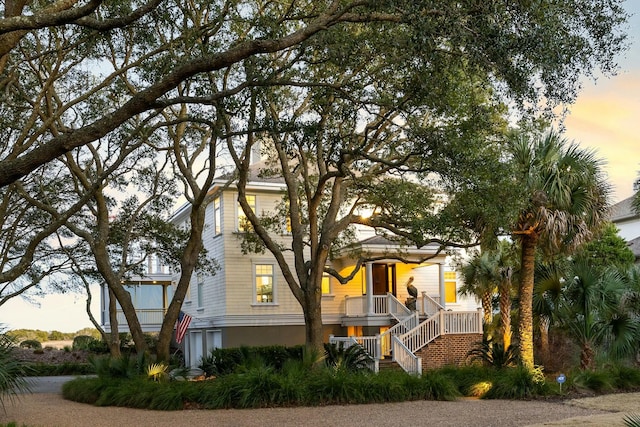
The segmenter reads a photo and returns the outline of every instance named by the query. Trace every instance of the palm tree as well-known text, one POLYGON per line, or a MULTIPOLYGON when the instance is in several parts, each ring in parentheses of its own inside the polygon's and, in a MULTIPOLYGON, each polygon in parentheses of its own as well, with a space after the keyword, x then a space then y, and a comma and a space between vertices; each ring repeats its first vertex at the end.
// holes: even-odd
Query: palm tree
POLYGON ((558 133, 551 131, 543 136, 530 139, 524 134, 518 134, 511 141, 510 148, 513 164, 517 174, 514 178, 521 183, 526 203, 519 214, 511 234, 520 241, 521 255, 521 265, 519 291, 519 311, 518 336, 520 353, 524 366, 532 370, 534 364, 533 345, 533 316, 532 309, 536 250, 539 248, 550 254, 572 249, 590 238, 594 229, 602 222, 607 210, 607 198, 609 190, 602 171, 602 161, 597 159, 592 151, 587 151, 561 137, 558 133))
MULTIPOLYGON (((493 298, 497 290, 497 286, 499 282, 499 277, 496 271, 495 257, 488 251, 484 251, 474 256, 468 263, 464 264, 460 267, 463 283, 458 292, 462 295, 472 295, 479 299, 482 305, 483 311, 483 320, 486 332, 493 322, 493 298)), ((487 339, 491 338, 492 332, 489 330, 487 339)))
POLYGON ((533 311, 538 320, 538 324, 540 335, 540 357, 543 363, 547 363, 550 359, 549 331, 553 322, 558 316, 558 311, 561 303, 564 290, 566 286, 566 277, 571 276, 570 265, 566 258, 560 258, 553 261, 537 263, 535 271, 535 282, 533 300, 533 311))
POLYGON ((608 351, 610 357, 617 358, 629 355, 637 338, 637 328, 628 312, 622 305, 623 297, 627 292, 627 284, 621 274, 613 268, 602 271, 585 262, 581 261, 573 266, 573 278, 569 280, 564 296, 564 301, 561 312, 565 324, 581 348, 580 361, 581 370, 593 368, 595 354, 598 347, 608 351))
POLYGON ((513 281, 518 269, 516 257, 514 255, 513 247, 508 241, 500 241, 496 251, 496 266, 500 278, 499 291, 499 301, 501 324, 501 329, 503 341, 503 349, 508 350, 511 344, 512 335, 511 318, 511 314, 513 281))
MULTIPOLYGON (((511 306, 512 300, 511 296, 512 282, 516 269, 510 243, 502 240, 494 249, 483 250, 481 254, 476 254, 469 263, 462 265, 460 269, 464 283, 460 290, 462 295, 474 295, 481 301, 483 309, 483 319, 486 326, 493 324, 493 298, 497 291, 499 295, 500 321, 500 331, 502 335, 502 343, 505 350, 509 348, 511 341, 511 306)), ((487 338, 491 338, 490 332, 487 338)))

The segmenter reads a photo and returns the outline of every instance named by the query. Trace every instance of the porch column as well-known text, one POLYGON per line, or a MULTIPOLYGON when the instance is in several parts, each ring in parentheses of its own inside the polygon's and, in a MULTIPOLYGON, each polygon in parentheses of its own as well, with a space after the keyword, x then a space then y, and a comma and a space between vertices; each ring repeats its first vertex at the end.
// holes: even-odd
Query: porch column
POLYGON ((374 314, 373 284, 372 263, 368 261, 365 265, 365 275, 366 297, 366 310, 368 316, 374 314))
POLYGON ((439 273, 439 283, 440 305, 443 307, 447 306, 446 305, 445 287, 444 272, 444 264, 442 263, 438 263, 439 273))

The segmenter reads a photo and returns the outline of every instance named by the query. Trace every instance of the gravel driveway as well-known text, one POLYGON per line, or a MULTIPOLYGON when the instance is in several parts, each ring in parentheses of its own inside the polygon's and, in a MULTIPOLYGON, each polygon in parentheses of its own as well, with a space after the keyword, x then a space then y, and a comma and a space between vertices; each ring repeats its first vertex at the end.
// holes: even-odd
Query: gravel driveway
POLYGON ((12 402, 5 402, 5 413, 0 407, 0 423, 16 422, 17 426, 56 426, 60 427, 89 426, 94 427, 109 426, 214 426, 219 427, 230 426, 265 427, 296 426, 325 427, 329 426, 378 427, 405 425, 412 426, 553 426, 623 426, 623 415, 640 412, 640 393, 618 394, 560 402, 488 400, 462 399, 454 402, 422 401, 381 404, 292 408, 273 408, 249 410, 192 410, 165 412, 113 407, 97 407, 64 400, 59 393, 37 393, 23 396, 12 402))

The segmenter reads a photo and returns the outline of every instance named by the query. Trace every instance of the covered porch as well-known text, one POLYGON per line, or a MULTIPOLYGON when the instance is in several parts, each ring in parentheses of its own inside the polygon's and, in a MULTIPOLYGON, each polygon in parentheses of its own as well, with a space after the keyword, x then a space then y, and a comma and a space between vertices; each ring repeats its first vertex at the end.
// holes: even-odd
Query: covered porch
MULTIPOLYGON (((159 278, 155 280, 132 280, 124 282, 123 286, 130 294, 140 324, 144 332, 159 332, 170 301, 173 295, 172 281, 165 278, 164 280, 159 278)), ((101 288, 102 295, 101 318, 101 322, 106 331, 111 331, 111 326, 109 312, 109 292, 105 284, 101 288)), ((116 306, 116 313, 119 331, 124 332, 129 330, 127 322, 123 311, 118 303, 116 306)))

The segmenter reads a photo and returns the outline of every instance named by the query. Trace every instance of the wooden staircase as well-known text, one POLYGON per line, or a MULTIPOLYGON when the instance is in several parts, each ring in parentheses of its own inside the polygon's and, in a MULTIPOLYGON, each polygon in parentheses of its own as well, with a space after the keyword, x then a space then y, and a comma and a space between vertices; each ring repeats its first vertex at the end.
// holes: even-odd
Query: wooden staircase
POLYGON ((433 300, 434 306, 439 309, 425 320, 421 322, 418 313, 409 310, 392 295, 388 293, 388 302, 385 304, 392 326, 380 335, 372 336, 330 337, 330 343, 337 343, 341 342, 346 346, 361 345, 374 360, 374 370, 399 368, 411 374, 420 375, 422 371, 422 362, 416 353, 437 337, 447 334, 459 334, 482 333, 482 317, 480 311, 472 312, 455 312, 446 310, 433 300), (392 358, 385 354, 390 352, 393 356, 392 358))

